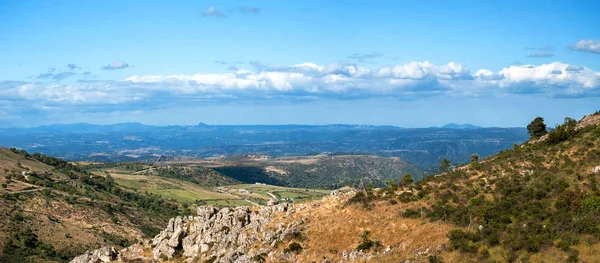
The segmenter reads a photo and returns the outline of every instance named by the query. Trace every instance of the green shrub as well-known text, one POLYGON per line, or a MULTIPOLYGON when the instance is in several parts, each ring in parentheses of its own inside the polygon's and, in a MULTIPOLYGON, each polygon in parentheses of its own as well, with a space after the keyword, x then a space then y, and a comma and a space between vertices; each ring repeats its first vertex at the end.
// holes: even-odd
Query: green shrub
POLYGON ((421 215, 420 211, 413 209, 407 209, 402 213, 403 217, 408 218, 420 218, 421 216, 421 215))
POLYGON ((469 253, 477 253, 477 247, 470 241, 476 240, 476 236, 474 234, 457 229, 454 229, 447 235, 450 240, 450 245, 452 250, 458 250, 462 252, 469 253))
POLYGON ((371 240, 370 237, 370 232, 369 230, 365 230, 360 236, 360 243, 357 247, 356 250, 361 251, 366 251, 372 249, 376 251, 380 249, 382 247, 381 243, 377 240, 371 240))
POLYGON ((428 258, 428 262, 431 263, 443 263, 443 260, 441 256, 430 255, 428 258))
POLYGON ((571 263, 579 262, 579 251, 575 250, 570 250, 568 257, 566 261, 566 262, 571 263))
POLYGON ((265 258, 262 255, 258 254, 259 255, 255 255, 253 258, 254 261, 257 262, 265 262, 265 258))
POLYGON ((576 132, 575 128, 577 121, 571 118, 566 117, 563 124, 557 125, 555 129, 551 130, 548 134, 548 138, 546 139, 546 143, 550 145, 557 144, 565 141, 574 136, 575 136, 576 132))
POLYGON ((288 245, 288 247, 289 251, 295 253, 299 253, 303 249, 301 245, 300 244, 296 242, 293 242, 288 245))

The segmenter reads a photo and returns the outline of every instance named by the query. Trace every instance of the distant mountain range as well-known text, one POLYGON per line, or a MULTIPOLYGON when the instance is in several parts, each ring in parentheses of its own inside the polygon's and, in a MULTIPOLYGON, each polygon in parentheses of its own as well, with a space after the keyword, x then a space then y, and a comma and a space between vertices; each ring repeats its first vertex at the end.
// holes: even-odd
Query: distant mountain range
POLYGON ((460 129, 464 130, 475 129, 479 129, 483 128, 483 127, 470 124, 462 124, 454 123, 450 123, 443 126, 442 127, 442 128, 451 129, 460 129))
POLYGON ((202 123, 188 126, 152 126, 139 123, 124 123, 108 125, 100 125, 79 123, 48 125, 31 128, 10 128, 0 129, 0 146, 20 148, 32 152, 39 152, 71 160, 108 161, 155 161, 160 155, 177 156, 186 156, 196 158, 235 154, 262 153, 275 156, 288 156, 330 152, 371 154, 400 157, 422 168, 435 168, 442 158, 449 158, 453 163, 468 162, 471 154, 476 153, 483 157, 511 147, 515 143, 526 141, 528 136, 525 128, 485 128, 467 124, 449 124, 442 127, 418 128, 405 128, 390 126, 333 124, 329 125, 210 125, 202 123))
MULTIPOLYGON (((27 128, 0 128, 0 131, 33 131, 56 132, 90 133, 109 132, 141 132, 156 129, 175 129, 180 128, 195 129, 222 129, 241 128, 264 129, 281 129, 292 128, 296 129, 333 128, 376 129, 405 129, 407 128, 390 125, 376 125, 354 124, 338 124, 316 125, 291 124, 273 125, 213 125, 200 122, 198 125, 174 125, 160 126, 148 125, 137 122, 128 122, 126 123, 108 124, 106 125, 83 123, 45 125, 27 128)), ((469 124, 449 123, 440 127, 434 126, 428 128, 460 129, 480 129, 485 127, 469 124)))

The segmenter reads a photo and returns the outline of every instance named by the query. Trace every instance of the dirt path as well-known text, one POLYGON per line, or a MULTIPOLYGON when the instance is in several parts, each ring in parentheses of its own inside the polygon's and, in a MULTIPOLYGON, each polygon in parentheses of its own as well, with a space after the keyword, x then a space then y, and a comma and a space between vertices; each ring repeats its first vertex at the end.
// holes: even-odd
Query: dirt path
POLYGON ((277 196, 276 196, 273 194, 269 192, 266 192, 269 196, 275 200, 278 200, 277 196))
POLYGON ((40 191, 45 189, 49 189, 50 188, 41 187, 41 188, 30 189, 24 190, 14 191, 8 192, 9 191, 5 192, 9 194, 14 194, 30 192, 40 191))
POLYGON ((255 206, 260 206, 260 204, 259 204, 247 199, 245 199, 243 200, 255 206))

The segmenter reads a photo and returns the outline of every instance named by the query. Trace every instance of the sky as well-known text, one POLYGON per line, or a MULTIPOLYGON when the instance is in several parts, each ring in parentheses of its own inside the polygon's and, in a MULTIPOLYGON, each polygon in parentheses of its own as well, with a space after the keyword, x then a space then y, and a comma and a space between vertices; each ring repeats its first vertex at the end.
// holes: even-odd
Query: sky
POLYGON ((58 123, 98 123, 139 122, 152 125, 237 124, 364 124, 418 127, 440 126, 450 122, 501 127, 523 127, 536 116, 542 116, 551 127, 567 116, 578 118, 600 109, 600 4, 596 1, 316 1, 245 1, 241 0, 147 1, 70 1, 0 0, 0 127, 27 127, 58 123))

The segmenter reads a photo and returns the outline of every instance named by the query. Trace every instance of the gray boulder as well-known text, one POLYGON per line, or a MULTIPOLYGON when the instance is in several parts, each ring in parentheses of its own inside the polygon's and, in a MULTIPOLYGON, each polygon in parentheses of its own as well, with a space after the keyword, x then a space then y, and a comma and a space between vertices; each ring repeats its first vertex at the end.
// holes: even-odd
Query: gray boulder
POLYGON ((79 256, 73 259, 70 263, 93 263, 110 262, 117 259, 117 253, 114 247, 104 247, 96 250, 88 251, 86 253, 79 256))

